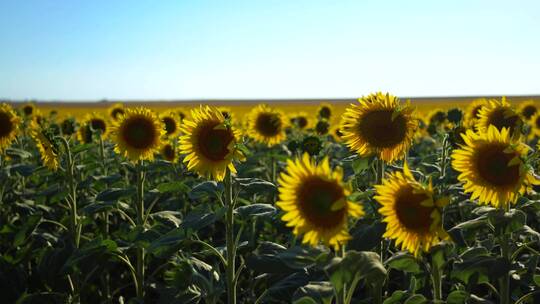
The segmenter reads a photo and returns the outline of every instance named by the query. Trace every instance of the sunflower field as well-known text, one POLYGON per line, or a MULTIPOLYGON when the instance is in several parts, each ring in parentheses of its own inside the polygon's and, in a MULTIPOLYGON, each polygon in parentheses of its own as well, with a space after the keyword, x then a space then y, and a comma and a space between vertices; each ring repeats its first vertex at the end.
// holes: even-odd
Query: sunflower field
POLYGON ((540 108, 535 100, 515 102, 502 98, 470 100, 461 104, 446 104, 439 109, 432 104, 415 104, 386 93, 372 93, 351 104, 300 104, 200 105, 188 107, 117 104, 81 109, 35 103, 1 103, 0 108, 0 303, 249 303, 340 304, 363 303, 391 304, 448 303, 540 303, 540 180, 536 173, 539 166, 540 108))

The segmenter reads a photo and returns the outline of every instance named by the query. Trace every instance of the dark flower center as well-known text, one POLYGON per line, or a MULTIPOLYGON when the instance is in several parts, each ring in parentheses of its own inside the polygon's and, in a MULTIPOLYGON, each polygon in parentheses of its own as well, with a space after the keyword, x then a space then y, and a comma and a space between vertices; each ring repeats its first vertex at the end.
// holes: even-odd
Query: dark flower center
POLYGON ((2 138, 6 137, 11 133, 14 128, 14 126, 11 120, 11 116, 7 113, 2 111, 1 113, 0 111, 0 138, 2 138))
POLYGON ((364 139, 372 146, 376 148, 390 148, 402 143, 406 136, 407 128, 406 118, 401 113, 392 119, 393 110, 379 110, 367 113, 359 123, 358 126, 358 130, 364 139))
POLYGON ((508 166, 509 162, 518 155, 515 153, 505 153, 504 151, 507 146, 505 145, 486 145, 478 150, 475 166, 480 177, 492 185, 497 186, 507 187, 516 185, 520 179, 519 165, 508 166))
POLYGON ((530 119, 535 113, 536 115, 537 109, 534 105, 526 105, 522 110, 522 114, 526 119, 530 119))
POLYGON ((197 135, 198 147, 201 154, 208 159, 215 161, 220 161, 225 159, 230 152, 228 146, 233 141, 234 137, 232 130, 228 129, 214 129, 219 123, 210 123, 201 127, 197 135))
POLYGON ((520 121, 519 117, 515 114, 507 115, 508 110, 504 108, 498 108, 493 111, 489 116, 487 120, 488 124, 494 125, 498 130, 502 130, 502 128, 509 128, 512 133, 520 121))
POLYGON ((138 149, 147 149, 151 147, 154 143, 159 133, 155 127, 152 121, 145 117, 139 117, 135 117, 129 118, 125 121, 123 126, 121 130, 121 135, 128 146, 138 149))
POLYGON ((346 207, 340 208, 336 210, 331 210, 334 203, 342 199, 345 199, 343 188, 334 181, 328 181, 316 176, 314 176, 304 181, 300 186, 298 190, 298 194, 299 209, 309 222, 319 227, 330 229, 336 227, 342 222, 346 212, 347 212, 346 207))
POLYGON ((328 133, 329 127, 329 125, 327 121, 323 120, 319 121, 318 121, 315 127, 316 132, 320 135, 324 135, 328 133))
POLYGON ((319 111, 319 116, 322 118, 329 119, 331 115, 331 111, 329 107, 325 106, 322 106, 319 111))
POLYGON ((168 135, 173 134, 177 129, 177 125, 175 120, 171 117, 164 117, 162 120, 164 124, 166 133, 168 135))
POLYGON ((27 105, 23 107, 23 113, 27 116, 31 115, 33 112, 33 107, 28 105, 27 105))
POLYGON ((426 193, 415 193, 414 188, 408 185, 399 190, 396 194, 395 207, 395 211, 398 219, 403 226, 417 233, 428 232, 432 223, 431 214, 434 208, 423 206, 420 203, 429 198, 426 193))
POLYGON ((92 128, 94 131, 98 131, 98 129, 101 133, 102 135, 106 130, 106 125, 105 120, 93 118, 95 119, 91 119, 90 124, 92 128))
POLYGON ((165 159, 169 161, 173 161, 175 158, 175 151, 172 145, 170 144, 166 144, 162 149, 162 154, 165 159))
POLYGON ((256 120, 255 127, 258 132, 266 137, 270 137, 275 136, 279 134, 281 130, 282 124, 279 114, 273 113, 260 113, 256 120))
POLYGON ((121 108, 115 108, 111 111, 111 115, 114 119, 118 119, 120 115, 122 115, 126 112, 121 108))

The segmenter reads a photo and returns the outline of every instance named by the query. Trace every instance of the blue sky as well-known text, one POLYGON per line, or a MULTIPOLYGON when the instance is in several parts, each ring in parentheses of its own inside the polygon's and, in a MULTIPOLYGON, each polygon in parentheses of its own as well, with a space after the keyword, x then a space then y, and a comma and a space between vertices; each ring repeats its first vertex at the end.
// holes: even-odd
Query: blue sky
POLYGON ((380 90, 403 96, 540 94, 540 1, 315 1, 202 1, 151 1, 1 0, 0 8, 0 97, 15 99, 35 98, 52 100, 59 99, 181 99, 230 98, 311 98, 356 97, 380 90))

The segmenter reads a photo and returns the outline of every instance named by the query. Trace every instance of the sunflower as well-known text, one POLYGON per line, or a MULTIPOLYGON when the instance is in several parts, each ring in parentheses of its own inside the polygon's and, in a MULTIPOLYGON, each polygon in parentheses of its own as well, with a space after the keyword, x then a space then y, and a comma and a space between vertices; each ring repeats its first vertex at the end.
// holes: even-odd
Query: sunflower
POLYGON ((452 167, 459 172, 458 180, 464 183, 464 193, 471 193, 471 199, 478 199, 481 204, 490 204, 497 208, 507 208, 510 204, 514 204, 518 198, 530 189, 532 185, 539 183, 524 162, 528 147, 512 137, 509 129, 504 128, 500 131, 494 126, 489 126, 488 131, 484 133, 475 133, 470 130, 463 136, 465 144, 459 149, 454 150, 452 154, 452 167))
POLYGON ((317 111, 317 116, 320 118, 329 120, 332 115, 332 112, 333 108, 331 104, 327 103, 321 103, 318 108, 317 111))
POLYGON ((35 115, 36 109, 35 105, 31 103, 27 103, 21 108, 22 112, 25 117, 31 117, 34 113, 35 115))
POLYGON ((38 124, 36 122, 32 121, 30 125, 30 136, 34 141, 37 147, 40 154, 43 165, 53 171, 57 171, 59 165, 58 148, 52 140, 51 138, 52 136, 38 124))
POLYGON ((488 102, 485 98, 479 98, 481 99, 476 99, 474 100, 469 104, 465 113, 465 119, 467 124, 471 126, 475 125, 480 116, 479 116, 481 108, 489 103, 488 102))
POLYGON ((232 108, 226 107, 218 107, 218 110, 221 112, 225 119, 234 120, 234 115, 231 109, 232 108))
POLYGON ((6 148, 10 146, 13 141, 17 136, 19 132, 19 125, 21 122, 21 120, 14 111, 8 104, 2 103, 0 106, 0 152, 3 152, 6 148))
POLYGON ((153 160, 154 154, 161 145, 161 138, 165 132, 163 125, 155 113, 148 109, 140 107, 135 109, 126 109, 125 114, 120 117, 118 122, 113 126, 111 131, 113 139, 116 143, 115 147, 115 151, 120 154, 125 156, 133 161, 144 160, 153 160))
POLYGON ((322 119, 318 121, 315 126, 315 132, 319 135, 324 135, 328 134, 330 127, 330 126, 329 122, 325 119, 322 119))
POLYGON ((174 137, 179 132, 180 128, 178 120, 175 117, 174 113, 170 112, 167 112, 160 115, 160 118, 164 126, 165 130, 165 135, 169 137, 174 137))
POLYGON ((187 163, 188 170, 193 170, 204 176, 211 177, 219 181, 224 179, 227 168, 233 173, 237 173, 233 163, 233 159, 244 160, 244 155, 235 147, 239 140, 240 134, 223 115, 218 109, 207 106, 200 106, 200 109, 192 109, 191 114, 192 120, 185 120, 181 128, 184 135, 180 137, 180 153, 186 155, 183 162, 187 163))
POLYGON ((521 127, 523 123, 519 115, 514 110, 506 100, 507 99, 503 97, 501 101, 495 100, 496 99, 489 100, 489 103, 481 108, 479 114, 479 118, 476 124, 476 129, 481 133, 486 133, 490 125, 495 126, 499 131, 503 128, 509 128, 511 133, 517 135, 521 131, 521 127))
POLYGON ((117 121, 119 120, 121 116, 125 114, 125 110, 123 104, 121 103, 115 103, 108 109, 109 117, 112 118, 113 121, 117 121))
POLYGON ((518 109, 519 114, 526 120, 527 120, 531 119, 534 115, 538 113, 538 109, 534 101, 531 100, 521 103, 518 109))
POLYGON ((389 94, 375 93, 359 99, 359 104, 351 104, 344 114, 342 122, 342 127, 343 139, 348 146, 350 148, 363 156, 372 154, 376 154, 380 159, 389 162, 402 158, 407 152, 412 142, 417 128, 418 122, 413 116, 413 109, 409 104, 401 105, 398 98, 389 94))
POLYGON ((420 183, 415 180, 405 161, 403 169, 403 172, 395 172, 390 174, 384 179, 380 185, 375 185, 377 194, 374 198, 382 205, 378 211, 383 217, 382 221, 387 223, 386 231, 383 237, 390 238, 396 240, 396 246, 401 245, 401 250, 406 250, 417 256, 422 252, 428 252, 430 248, 448 237, 442 226, 442 208, 450 201, 446 198, 436 198, 432 187, 431 182, 427 186, 420 183))
POLYGON ((540 112, 538 112, 530 118, 531 129, 531 133, 537 136, 540 136, 540 112))
POLYGON ((95 135, 97 134, 103 138, 107 137, 108 131, 108 126, 106 120, 96 113, 91 114, 86 116, 85 120, 83 122, 78 131, 77 138, 80 142, 85 143, 91 143, 95 135))
POLYGON ((265 144, 270 147, 283 141, 286 137, 285 130, 287 126, 287 121, 283 112, 269 107, 263 104, 261 104, 254 108, 249 115, 249 120, 247 130, 247 134, 256 141, 265 144))
POLYGON ((72 117, 64 119, 61 123, 60 125, 60 129, 61 129, 63 135, 68 136, 75 134, 76 128, 76 119, 72 117))
POLYGON ((364 214, 361 206, 348 201, 349 187, 342 182, 343 174, 341 168, 331 169, 327 157, 320 164, 316 164, 305 152, 302 158, 287 161, 286 172, 282 172, 278 180, 279 186, 279 201, 275 204, 285 212, 281 219, 287 223, 287 227, 293 227, 294 235, 303 235, 303 242, 315 246, 322 241, 326 246, 331 246, 336 250, 350 239, 348 231, 348 216, 359 218, 364 214))
POLYGON ((168 141, 163 144, 160 149, 160 154, 162 158, 172 163, 176 163, 178 159, 177 154, 177 150, 173 142, 168 141))
POLYGON ((305 129, 308 127, 309 123, 308 115, 306 113, 302 112, 299 113, 291 115, 290 122, 299 129, 305 129))

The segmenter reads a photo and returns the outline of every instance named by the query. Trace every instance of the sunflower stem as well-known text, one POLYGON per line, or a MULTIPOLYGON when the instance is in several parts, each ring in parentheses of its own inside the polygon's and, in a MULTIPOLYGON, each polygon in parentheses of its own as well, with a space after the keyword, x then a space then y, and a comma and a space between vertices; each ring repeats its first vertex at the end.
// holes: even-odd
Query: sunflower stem
POLYGON ((377 171, 375 183, 377 184, 381 184, 384 177, 385 167, 385 161, 381 159, 377 159, 376 163, 376 167, 377 171))
MULTIPOLYGON (((143 161, 139 160, 138 164, 136 166, 137 188, 136 203, 137 215, 136 222, 141 234, 144 230, 144 174, 143 161)), ((138 299, 143 300, 144 298, 144 271, 145 253, 144 248, 140 247, 141 248, 137 248, 137 254, 136 273, 137 285, 136 294, 138 299)))
POLYGON ((437 303, 442 300, 442 285, 441 274, 441 270, 435 261, 434 257, 432 260, 431 267, 431 275, 433 291, 433 299, 434 303, 437 303))
MULTIPOLYGON (((65 138, 60 136, 56 138, 58 138, 63 145, 65 150, 66 158, 66 170, 68 187, 69 191, 68 200, 70 208, 70 233, 72 234, 72 238, 73 244, 75 248, 79 248, 81 230, 79 226, 78 220, 77 203, 77 194, 76 183, 74 173, 74 163, 73 158, 68 140, 65 138)), ((72 297, 73 297, 72 301, 75 303, 79 303, 79 277, 76 272, 71 283, 72 287, 71 289, 73 293, 72 297)))
POLYGON ((227 170, 224 182, 225 190, 225 203, 227 207, 226 220, 226 238, 227 256, 226 275, 228 304, 236 304, 236 300, 235 263, 235 255, 236 253, 234 231, 234 213, 233 190, 233 182, 231 172, 227 168, 227 170))
MULTIPOLYGON (((107 167, 105 163, 105 153, 103 137, 99 133, 99 150, 101 162, 103 176, 107 176, 108 172, 107 167)), ((110 281, 110 275, 108 271, 106 271, 105 276, 105 297, 109 303, 111 298, 110 281)), ((109 217, 110 215, 107 209, 103 214, 104 228, 103 226, 104 232, 104 238, 108 238, 110 229, 109 224, 109 217)))
POLYGON ((446 171, 448 154, 448 134, 445 134, 443 140, 442 146, 441 161, 440 165, 441 171, 440 179, 442 180, 444 179, 446 175, 446 171))
MULTIPOLYGON (((499 293, 500 295, 500 304, 510 304, 510 279, 509 272, 506 272, 503 277, 499 279, 500 289, 499 293)), ((510 255, 508 245, 508 236, 504 232, 500 239, 501 255, 504 259, 510 260, 510 255)))

